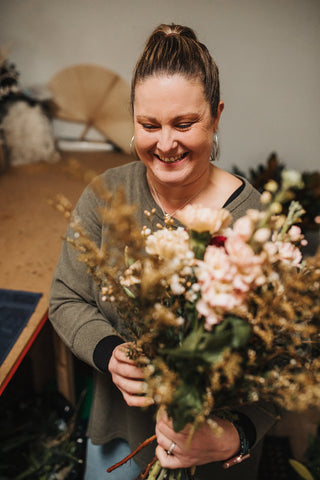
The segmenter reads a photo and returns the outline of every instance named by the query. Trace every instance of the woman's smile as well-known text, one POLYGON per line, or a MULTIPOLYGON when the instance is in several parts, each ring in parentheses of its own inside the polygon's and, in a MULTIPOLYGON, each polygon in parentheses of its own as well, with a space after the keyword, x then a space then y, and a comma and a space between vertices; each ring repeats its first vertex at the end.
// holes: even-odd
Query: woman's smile
POLYGON ((167 164, 175 164, 178 162, 179 162, 185 158, 187 154, 187 152, 184 153, 179 155, 169 157, 165 157, 160 155, 155 154, 156 157, 161 161, 167 164))

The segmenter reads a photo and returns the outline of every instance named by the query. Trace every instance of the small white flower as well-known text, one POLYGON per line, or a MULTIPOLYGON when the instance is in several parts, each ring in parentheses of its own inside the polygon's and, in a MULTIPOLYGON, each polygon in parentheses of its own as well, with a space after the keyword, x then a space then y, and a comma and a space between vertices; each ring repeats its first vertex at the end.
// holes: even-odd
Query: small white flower
POLYGON ((173 274, 170 280, 170 286, 171 290, 174 295, 180 295, 184 293, 185 289, 185 287, 180 283, 180 279, 178 274, 173 274))
POLYGON ((260 199, 260 200, 263 205, 267 204, 272 200, 272 196, 270 192, 268 191, 264 191, 261 196, 260 199))
POLYGON ((259 228, 255 233, 253 237, 253 239, 259 243, 264 243, 268 241, 270 237, 271 232, 269 228, 259 228))
POLYGON ((177 324, 178 326, 182 326, 184 323, 185 322, 183 316, 182 318, 181 316, 177 318, 177 324))
POLYGON ((193 289, 190 289, 186 291, 185 296, 186 300, 190 302, 190 303, 194 303, 196 301, 197 297, 196 293, 191 290, 193 289))
POLYGON ((191 254, 191 256, 188 257, 192 257, 192 252, 190 251, 189 242, 189 237, 187 232, 181 227, 176 230, 169 230, 167 229, 159 230, 147 237, 146 242, 146 253, 153 255, 158 255, 162 259, 170 259, 185 258, 189 251, 191 254))
POLYGON ((286 190, 292 188, 292 187, 301 188, 304 186, 301 173, 295 170, 283 170, 281 174, 282 180, 282 188, 286 190))
POLYGON ((199 283, 194 283, 191 288, 193 288, 191 289, 195 292, 199 292, 200 291, 200 287, 199 283))

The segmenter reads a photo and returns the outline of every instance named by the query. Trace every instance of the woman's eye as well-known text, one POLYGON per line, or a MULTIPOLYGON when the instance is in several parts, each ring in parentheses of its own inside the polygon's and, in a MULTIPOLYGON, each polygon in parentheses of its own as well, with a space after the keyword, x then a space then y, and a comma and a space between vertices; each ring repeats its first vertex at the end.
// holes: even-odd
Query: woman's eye
POLYGON ((145 130, 152 130, 158 128, 154 125, 150 124, 144 124, 142 125, 145 130))
POLYGON ((190 123, 181 123, 177 125, 177 128, 183 130, 190 128, 192 124, 192 122, 188 122, 190 123))

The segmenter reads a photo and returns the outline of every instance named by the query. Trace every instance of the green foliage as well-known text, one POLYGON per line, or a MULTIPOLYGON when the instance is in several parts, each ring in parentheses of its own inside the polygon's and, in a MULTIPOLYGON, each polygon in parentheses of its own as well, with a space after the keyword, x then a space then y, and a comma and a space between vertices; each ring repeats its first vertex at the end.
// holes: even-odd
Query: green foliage
POLYGON ((203 411, 204 395, 210 378, 212 365, 223 360, 223 356, 226 350, 233 349, 238 349, 244 347, 249 340, 251 333, 251 328, 245 320, 232 316, 228 316, 222 323, 214 327, 212 331, 208 332, 201 323, 197 329, 190 332, 185 338, 179 347, 168 349, 163 349, 159 352, 173 371, 179 372, 180 380, 175 392, 172 404, 167 407, 169 415, 173 420, 175 430, 179 431, 188 423, 192 423, 197 416, 203 411))
POLYGON ((305 480, 320 480, 320 427, 318 427, 318 431, 316 435, 310 437, 308 446, 304 454, 305 462, 303 464, 293 459, 290 459, 289 462, 295 471, 305 480))
POLYGON ((32 396, 28 398, 10 398, 8 402, 2 402, 1 407, 2 418, 0 424, 0 478, 15 480, 28 480, 79 479, 82 468, 82 460, 84 445, 84 427, 77 420, 77 412, 59 395, 53 394, 49 396, 32 396))
POLYGON ((314 478, 308 469, 301 463, 295 460, 291 459, 289 461, 290 464, 294 469, 300 476, 302 478, 305 480, 315 480, 314 478))
POLYGON ((196 258, 199 259, 203 259, 206 248, 208 244, 211 239, 211 236, 209 232, 201 232, 201 233, 194 231, 190 231, 190 242, 192 249, 194 252, 196 258))
POLYGON ((306 460, 306 464, 314 476, 314 480, 320 480, 320 428, 318 428, 318 432, 316 436, 310 438, 309 444, 307 449, 305 453, 306 460))
MULTIPOLYGON (((315 172, 302 172, 303 188, 292 188, 295 198, 302 206, 305 212, 301 219, 302 223, 301 224, 302 228, 315 230, 317 227, 313 219, 320 213, 320 172, 315 172)), ((262 192, 266 183, 270 180, 274 180, 278 183, 280 183, 281 173, 285 170, 285 165, 279 162, 277 154, 272 152, 264 164, 260 164, 255 168, 250 168, 248 173, 243 172, 239 168, 234 166, 232 170, 236 174, 247 178, 258 191, 262 192)), ((289 207, 290 202, 289 200, 285 206, 284 204, 285 209, 289 207)))

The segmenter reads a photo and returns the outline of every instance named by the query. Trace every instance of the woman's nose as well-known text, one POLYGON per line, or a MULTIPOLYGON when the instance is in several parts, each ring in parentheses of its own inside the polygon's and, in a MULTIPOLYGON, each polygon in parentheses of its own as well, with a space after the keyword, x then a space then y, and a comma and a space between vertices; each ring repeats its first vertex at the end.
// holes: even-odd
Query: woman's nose
POLYGON ((174 130, 167 128, 162 128, 159 132, 159 134, 157 143, 157 147, 163 154, 168 153, 175 149, 177 146, 177 141, 174 134, 174 130))

